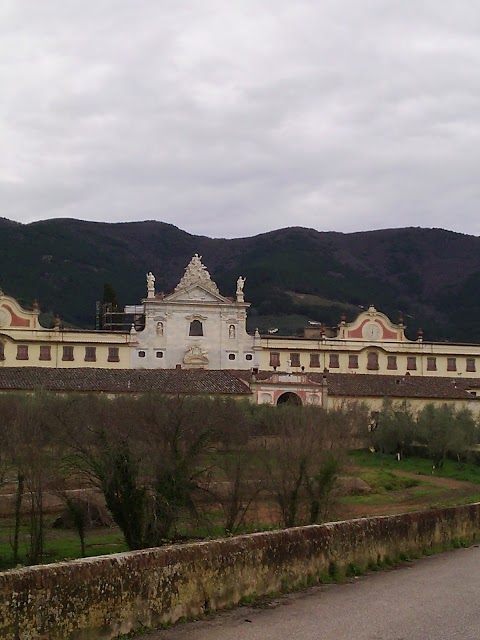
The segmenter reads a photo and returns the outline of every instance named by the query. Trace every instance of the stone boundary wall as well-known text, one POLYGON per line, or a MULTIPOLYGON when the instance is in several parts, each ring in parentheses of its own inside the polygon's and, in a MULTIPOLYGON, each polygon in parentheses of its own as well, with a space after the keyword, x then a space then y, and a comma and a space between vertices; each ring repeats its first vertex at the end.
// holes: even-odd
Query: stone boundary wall
POLYGON ((327 572, 332 561, 343 570, 351 563, 365 568, 370 561, 376 563, 388 556, 393 558, 402 552, 414 552, 457 539, 472 541, 480 532, 480 503, 470 505, 398 515, 346 521, 153 549, 21 569, 0 573, 0 637, 4 640, 95 640, 111 638, 142 626, 151 627, 237 604, 243 596, 268 594, 289 586, 304 584, 327 572))

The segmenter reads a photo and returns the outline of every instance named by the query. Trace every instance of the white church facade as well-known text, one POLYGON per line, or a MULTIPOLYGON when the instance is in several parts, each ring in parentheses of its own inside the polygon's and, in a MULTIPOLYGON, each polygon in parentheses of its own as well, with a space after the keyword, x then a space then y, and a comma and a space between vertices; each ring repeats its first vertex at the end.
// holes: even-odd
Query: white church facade
POLYGON ((146 325, 142 331, 132 330, 130 336, 130 368, 165 368, 239 369, 246 370, 256 365, 255 349, 259 349, 260 338, 247 334, 246 327, 247 310, 250 305, 244 301, 243 290, 245 279, 240 276, 237 281, 236 298, 229 298, 222 296, 199 256, 195 254, 188 265, 182 278, 171 294, 155 293, 155 276, 151 273, 147 274, 147 297, 141 301, 146 325))

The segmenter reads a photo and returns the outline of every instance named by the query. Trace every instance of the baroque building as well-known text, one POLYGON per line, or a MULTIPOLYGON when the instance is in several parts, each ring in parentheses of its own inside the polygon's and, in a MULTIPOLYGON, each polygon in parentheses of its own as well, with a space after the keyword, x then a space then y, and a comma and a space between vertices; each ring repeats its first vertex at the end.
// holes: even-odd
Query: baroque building
MULTIPOLYGON (((480 345, 468 343, 428 342, 420 330, 416 340, 408 340, 402 319, 396 325, 388 317, 371 306, 350 323, 343 317, 336 327, 308 326, 302 337, 250 334, 245 330, 249 305, 244 296, 245 278, 238 277, 235 297, 226 297, 221 293, 197 253, 187 266, 180 281, 171 293, 155 292, 155 275, 147 273, 146 295, 139 305, 132 307, 142 318, 130 331, 91 331, 64 329, 59 319, 53 329, 40 326, 38 304, 30 311, 23 309, 16 300, 0 292, 0 366, 8 367, 29 366, 54 368, 181 369, 229 370, 255 373, 266 372, 272 382, 263 379, 263 387, 279 385, 281 381, 293 383, 294 375, 302 392, 302 401, 314 404, 319 402, 321 391, 313 387, 306 391, 304 375, 329 373, 376 376, 468 379, 474 382, 480 374, 480 345)), ((279 395, 264 389, 259 391, 258 399, 270 396, 275 403, 279 395)))
POLYGON ((131 349, 130 367, 135 368, 160 368, 247 369, 252 368, 255 364, 255 338, 246 333, 247 308, 251 305, 244 301, 243 287, 246 280, 240 276, 237 281, 236 298, 229 298, 221 295, 216 284, 203 264, 199 255, 195 254, 186 268, 183 276, 173 292, 168 294, 155 293, 155 276, 151 273, 147 274, 147 297, 142 300, 145 326, 141 332, 132 328, 130 341, 131 349))
POLYGON ((31 310, 24 310, 16 300, 0 291, 0 391, 45 389, 71 391, 79 390, 106 393, 141 393, 153 391, 169 394, 207 394, 249 398, 253 403, 277 405, 285 402, 330 408, 351 400, 364 400, 374 412, 380 410, 384 397, 408 403, 416 410, 428 402, 452 403, 457 407, 468 407, 478 413, 480 408, 480 344, 427 342, 420 330, 416 340, 408 340, 402 320, 397 324, 371 306, 350 323, 343 316, 337 326, 328 328, 316 324, 305 329, 303 337, 251 334, 245 330, 249 303, 244 300, 245 277, 238 277, 235 297, 223 297, 199 256, 195 253, 174 290, 167 294, 155 291, 155 277, 151 272, 146 275, 146 297, 138 304, 124 310, 140 320, 128 331, 88 331, 64 328, 58 318, 52 329, 40 325, 38 304, 31 310), (39 372, 39 368, 61 370, 39 372))
POLYGON ((82 367, 97 368, 125 368, 130 366, 129 335, 102 331, 91 331, 64 329, 58 318, 53 329, 44 328, 39 321, 39 308, 35 302, 31 311, 23 309, 15 299, 5 295, 0 289, 0 366, 19 367, 74 368, 82 367))
POLYGON ((338 326, 333 328, 315 327, 306 328, 304 337, 262 336, 259 363, 260 369, 273 371, 304 372, 325 371, 335 373, 370 374, 468 378, 477 378, 480 365, 480 345, 465 343, 429 342, 424 340, 423 332, 419 330, 417 340, 409 340, 405 335, 405 327, 401 321, 396 325, 384 314, 371 306, 349 324, 343 317, 338 326))

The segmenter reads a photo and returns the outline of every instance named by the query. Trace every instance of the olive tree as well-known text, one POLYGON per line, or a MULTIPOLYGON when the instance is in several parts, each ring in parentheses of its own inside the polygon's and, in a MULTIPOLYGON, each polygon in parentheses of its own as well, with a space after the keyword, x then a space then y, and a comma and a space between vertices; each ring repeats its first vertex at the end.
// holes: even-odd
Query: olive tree
POLYGON ((383 402, 382 407, 378 415, 376 428, 372 433, 372 439, 375 447, 386 453, 395 453, 399 458, 403 457, 405 451, 413 442, 416 435, 416 431, 417 423, 414 415, 407 402, 393 402, 390 398, 386 398, 383 402))

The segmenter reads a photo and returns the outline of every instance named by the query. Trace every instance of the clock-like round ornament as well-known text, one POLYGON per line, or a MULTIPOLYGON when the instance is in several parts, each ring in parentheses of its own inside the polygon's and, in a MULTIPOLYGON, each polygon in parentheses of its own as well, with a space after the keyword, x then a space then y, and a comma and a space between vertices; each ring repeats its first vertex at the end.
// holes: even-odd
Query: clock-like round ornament
POLYGON ((378 340, 382 337, 383 333, 382 329, 377 323, 373 322, 369 322, 364 325, 362 330, 362 334, 364 338, 370 340, 374 340, 372 341, 378 340))

